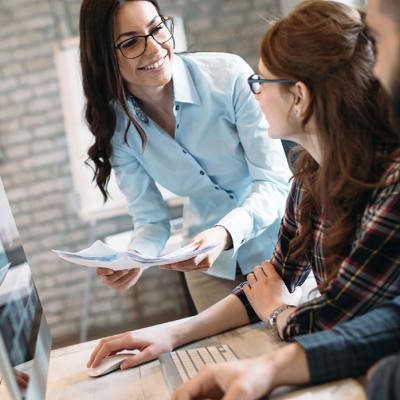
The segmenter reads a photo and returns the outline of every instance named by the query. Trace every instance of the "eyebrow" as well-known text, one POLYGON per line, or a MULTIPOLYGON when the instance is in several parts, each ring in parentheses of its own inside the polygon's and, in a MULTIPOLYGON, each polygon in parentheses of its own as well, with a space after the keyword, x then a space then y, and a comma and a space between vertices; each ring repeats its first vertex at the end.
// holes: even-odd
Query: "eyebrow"
MULTIPOLYGON (((130 32, 125 32, 120 34, 115 40, 117 41, 123 37, 127 36, 131 36, 136 35, 139 33, 135 31, 128 31, 130 32)), ((156 15, 158 16, 154 16, 151 21, 147 24, 147 28, 148 28, 158 19, 156 18, 161 18, 160 15, 156 15)))

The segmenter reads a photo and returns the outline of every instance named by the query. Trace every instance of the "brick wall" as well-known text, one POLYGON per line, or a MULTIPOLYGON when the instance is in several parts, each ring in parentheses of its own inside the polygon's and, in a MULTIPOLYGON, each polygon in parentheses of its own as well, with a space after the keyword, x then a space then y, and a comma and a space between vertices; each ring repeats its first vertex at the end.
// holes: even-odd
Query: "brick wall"
MULTIPOLYGON (((53 50, 65 37, 77 35, 80 0, 0 0, 0 175, 6 188, 25 248, 48 319, 56 345, 78 341, 82 301, 86 283, 86 271, 59 260, 49 250, 53 248, 79 249, 89 245, 90 227, 78 218, 71 203, 73 188, 68 156, 53 50)), ((192 50, 215 50, 239 53, 254 66, 257 61, 259 39, 265 31, 266 24, 261 17, 275 17, 280 13, 276 0, 160 0, 165 13, 178 13, 184 17, 189 45, 192 50)), ((96 279, 90 310, 89 337, 133 327, 137 327, 187 315, 178 274, 156 270, 149 271, 136 287, 125 293, 118 293, 99 284, 96 279)), ((97 238, 131 228, 130 217, 124 216, 99 222, 96 228, 97 238)))

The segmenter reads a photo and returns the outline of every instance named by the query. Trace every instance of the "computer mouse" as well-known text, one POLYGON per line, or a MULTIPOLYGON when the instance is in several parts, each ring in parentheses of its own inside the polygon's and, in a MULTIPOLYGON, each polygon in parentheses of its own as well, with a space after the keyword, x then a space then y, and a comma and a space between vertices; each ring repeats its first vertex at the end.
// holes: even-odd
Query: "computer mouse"
POLYGON ((91 368, 87 368, 87 374, 91 377, 99 377, 109 373, 118 369, 123 361, 130 356, 134 355, 134 353, 125 353, 119 354, 111 355, 103 359, 101 363, 97 367, 91 368))

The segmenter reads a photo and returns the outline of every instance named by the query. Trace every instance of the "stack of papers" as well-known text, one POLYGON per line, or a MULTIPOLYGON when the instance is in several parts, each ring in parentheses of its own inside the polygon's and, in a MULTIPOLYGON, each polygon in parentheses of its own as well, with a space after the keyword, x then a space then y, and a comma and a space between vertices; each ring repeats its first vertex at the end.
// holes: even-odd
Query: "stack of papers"
POLYGON ((168 254, 157 257, 148 257, 132 251, 126 251, 124 252, 118 251, 98 240, 88 248, 78 252, 73 252, 57 250, 52 250, 61 258, 75 264, 94 268, 101 267, 117 270, 130 269, 137 268, 146 269, 153 266, 157 266, 180 262, 187 260, 210 251, 218 245, 217 243, 198 248, 197 245, 190 244, 168 254))

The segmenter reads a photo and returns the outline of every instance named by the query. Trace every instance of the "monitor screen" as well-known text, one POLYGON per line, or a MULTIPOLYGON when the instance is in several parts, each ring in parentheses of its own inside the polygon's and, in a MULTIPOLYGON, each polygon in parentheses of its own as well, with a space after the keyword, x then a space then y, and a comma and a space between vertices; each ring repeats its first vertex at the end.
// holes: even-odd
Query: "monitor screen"
POLYGON ((48 362, 51 341, 49 331, 37 291, 32 278, 30 269, 7 198, 3 185, 0 178, 0 316, 0 372, 13 399, 32 399, 45 398, 45 390, 47 378, 48 362))

